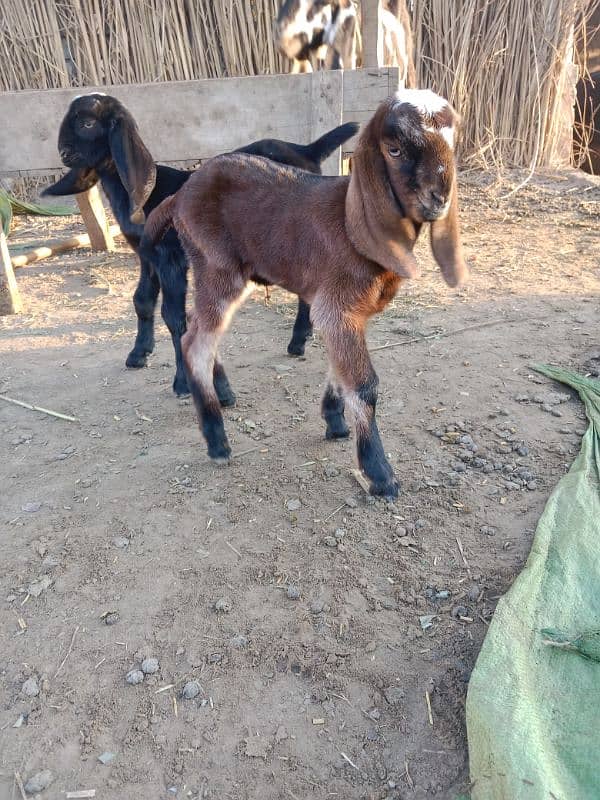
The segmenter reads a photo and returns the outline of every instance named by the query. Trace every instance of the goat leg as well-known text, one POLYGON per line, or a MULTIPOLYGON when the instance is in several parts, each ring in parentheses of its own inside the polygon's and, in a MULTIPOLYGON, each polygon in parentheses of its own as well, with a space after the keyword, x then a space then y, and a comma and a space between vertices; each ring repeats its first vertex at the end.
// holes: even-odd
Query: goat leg
POLYGON ((330 380, 327 386, 325 393, 322 400, 321 411, 321 415, 326 422, 326 437, 328 440, 348 437, 350 432, 344 417, 344 409, 345 405, 343 397, 330 380))
POLYGON ((296 319, 293 328, 292 336, 287 349, 289 355, 304 356, 306 340, 312 335, 313 329, 310 317, 310 306, 303 300, 299 299, 296 319))
POLYGON ((186 266, 174 261, 160 264, 159 273, 162 296, 161 314, 171 336, 175 353, 176 369, 173 385, 173 392, 180 397, 190 395, 185 370, 181 345, 181 338, 186 330, 186 322, 185 303, 187 284, 186 266))
MULTIPOLYGON (((370 491, 372 495, 390 498, 398 497, 399 484, 385 455, 375 418, 378 379, 369 356, 363 331, 354 327, 340 327, 323 331, 333 372, 338 378, 342 386, 345 403, 353 412, 356 434, 357 460, 360 468, 370 482, 370 491)), ((324 403, 328 396, 326 392, 324 403)))
POLYGON ((126 366, 130 368, 141 368, 146 366, 148 355, 154 351, 154 314, 160 287, 159 279, 148 260, 140 259, 140 277, 133 298, 133 302, 137 317, 137 333, 134 345, 126 360, 126 366))

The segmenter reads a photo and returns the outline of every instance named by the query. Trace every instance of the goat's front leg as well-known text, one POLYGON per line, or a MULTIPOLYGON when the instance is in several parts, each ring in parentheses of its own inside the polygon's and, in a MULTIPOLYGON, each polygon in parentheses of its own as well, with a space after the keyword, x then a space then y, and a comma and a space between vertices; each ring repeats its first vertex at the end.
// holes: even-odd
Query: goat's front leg
POLYGON ((375 419, 378 379, 369 356, 363 331, 343 327, 333 331, 323 331, 326 342, 332 367, 342 386, 345 402, 353 413, 356 432, 357 455, 359 467, 370 481, 370 494, 390 498, 398 497, 399 484, 394 475, 393 469, 386 458, 375 419))
POLYGON ((289 355, 302 356, 305 351, 305 345, 308 338, 312 335, 313 329, 310 317, 310 305, 301 299, 299 299, 296 319, 293 328, 292 336, 287 349, 289 355))
POLYGON ((126 366, 130 368, 141 368, 146 366, 148 355, 154 351, 154 316, 160 285, 158 276, 153 269, 151 264, 146 259, 140 259, 140 277, 133 298, 133 302, 137 317, 137 336, 133 347, 126 360, 126 366))
POLYGON ((173 385, 173 390, 178 397, 189 395, 189 390, 185 370, 181 345, 181 338, 186 330, 186 317, 185 304, 187 285, 187 266, 184 261, 174 260, 159 263, 159 273, 162 296, 161 314, 171 336, 175 353, 176 369, 173 385))

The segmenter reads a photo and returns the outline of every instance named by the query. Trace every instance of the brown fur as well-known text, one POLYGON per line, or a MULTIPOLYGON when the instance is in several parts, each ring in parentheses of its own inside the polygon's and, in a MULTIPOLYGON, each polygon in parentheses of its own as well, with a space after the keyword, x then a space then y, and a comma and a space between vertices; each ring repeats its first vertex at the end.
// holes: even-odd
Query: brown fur
POLYGON ((248 281, 254 277, 282 286, 312 304, 311 320, 324 336, 335 380, 329 388, 329 405, 338 403, 337 410, 327 412, 332 419, 332 438, 337 424, 342 428, 343 402, 332 385, 338 382, 356 416, 360 465, 371 480, 373 493, 394 495, 398 489, 382 449, 374 418, 377 379, 367 351, 364 334, 368 319, 388 304, 404 279, 419 274, 412 251, 422 225, 438 213, 444 216, 431 222, 432 250, 448 284, 455 287, 467 276, 459 238, 456 181, 452 150, 432 126, 431 119, 422 120, 413 107, 390 99, 381 106, 363 132, 355 153, 351 177, 331 178, 316 176, 255 157, 235 154, 216 157, 196 172, 174 197, 157 208, 147 220, 145 238, 157 239, 171 217, 194 269, 196 287, 194 321, 184 340, 184 355, 210 453, 215 459, 227 458, 229 451, 210 377, 218 339, 227 327, 231 309, 238 304, 248 281), (219 413, 218 430, 206 422, 219 413))

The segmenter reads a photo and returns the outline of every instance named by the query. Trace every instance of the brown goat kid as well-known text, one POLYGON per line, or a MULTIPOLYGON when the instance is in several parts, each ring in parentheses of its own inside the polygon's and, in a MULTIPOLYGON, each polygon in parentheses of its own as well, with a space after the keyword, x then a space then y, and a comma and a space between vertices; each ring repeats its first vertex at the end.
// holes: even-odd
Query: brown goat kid
POLYGON ((189 382, 211 459, 226 462, 231 453, 212 376, 224 370, 216 359, 218 343, 253 278, 279 285, 310 303, 312 323, 321 331, 328 351, 331 370, 322 405, 327 438, 341 438, 350 435, 344 417, 345 403, 353 410, 359 466, 370 481, 371 494, 397 497, 399 485, 384 453, 375 418, 378 379, 371 362, 365 340, 366 321, 389 303, 404 279, 417 277, 418 267, 412 251, 423 223, 430 223, 432 251, 448 284, 455 287, 467 277, 459 236, 456 183, 453 147, 456 114, 444 99, 428 91, 402 90, 381 105, 359 138, 350 177, 321 177, 251 156, 232 154, 213 158, 149 216, 143 233, 148 247, 158 241, 171 224, 176 228, 195 273, 195 308, 182 344, 189 382))

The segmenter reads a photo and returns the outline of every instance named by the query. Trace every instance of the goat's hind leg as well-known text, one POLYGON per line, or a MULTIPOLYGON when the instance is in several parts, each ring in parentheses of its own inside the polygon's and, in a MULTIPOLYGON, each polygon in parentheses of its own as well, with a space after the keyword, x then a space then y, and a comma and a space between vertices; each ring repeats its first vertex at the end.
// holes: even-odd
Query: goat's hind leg
POLYGON ((313 327, 310 318, 310 305, 301 299, 299 299, 296 319, 293 328, 292 336, 287 349, 289 355, 304 356, 306 340, 312 335, 313 327))
POLYGON ((181 339, 186 330, 186 316, 185 305, 187 285, 187 264, 183 258, 174 258, 161 261, 159 268, 160 281, 162 293, 161 315, 171 335, 175 355, 176 369, 173 384, 173 391, 179 397, 189 395, 189 389, 184 364, 181 343, 181 339))
POLYGON ((137 333, 134 345, 126 360, 126 366, 130 368, 141 368, 146 366, 148 355, 154 351, 154 316, 160 285, 158 276, 147 259, 140 259, 140 278, 133 296, 133 302, 137 317, 137 333))

